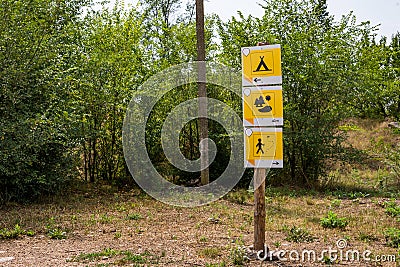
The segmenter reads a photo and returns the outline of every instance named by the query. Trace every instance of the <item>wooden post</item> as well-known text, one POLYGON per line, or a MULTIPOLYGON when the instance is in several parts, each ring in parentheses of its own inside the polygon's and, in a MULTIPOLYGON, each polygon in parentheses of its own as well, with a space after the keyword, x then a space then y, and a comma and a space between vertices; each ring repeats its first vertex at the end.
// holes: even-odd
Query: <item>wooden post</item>
POLYGON ((254 168, 254 189, 255 187, 254 196, 254 251, 264 251, 265 243, 265 224, 266 220, 265 201, 265 187, 266 169, 258 168, 254 168))
MULTIPOLYGON (((204 4, 203 0, 196 0, 196 22, 197 44, 197 50, 198 54, 197 59, 199 63, 198 68, 199 77, 200 82, 198 82, 198 96, 202 98, 199 102, 199 107, 200 141, 208 138, 208 125, 207 114, 208 104, 206 100, 207 95, 206 82, 206 76, 205 55, 206 57, 205 48, 204 18, 204 4)), ((200 148, 201 156, 201 168, 206 168, 205 169, 201 171, 201 184, 205 185, 209 183, 209 168, 204 167, 209 165, 208 148, 208 142, 204 142, 200 148)))
MULTIPOLYGON (((265 195, 265 182, 267 171, 267 169, 255 168, 254 171, 254 206, 254 251, 264 251, 264 253, 268 252, 263 250, 265 249, 265 228, 266 218, 265 195)), ((268 42, 258 42, 257 45, 258 46, 270 45, 268 42)))

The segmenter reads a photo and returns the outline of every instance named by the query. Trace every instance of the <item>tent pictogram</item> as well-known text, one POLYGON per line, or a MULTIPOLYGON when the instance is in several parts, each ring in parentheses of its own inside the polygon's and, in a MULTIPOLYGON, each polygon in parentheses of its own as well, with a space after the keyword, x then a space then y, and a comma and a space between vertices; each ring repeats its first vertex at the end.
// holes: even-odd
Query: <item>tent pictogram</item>
POLYGON ((264 61, 264 56, 260 56, 261 61, 260 62, 257 68, 254 72, 270 71, 272 71, 272 69, 269 69, 267 65, 264 61), (264 68, 263 70, 261 69, 264 68))

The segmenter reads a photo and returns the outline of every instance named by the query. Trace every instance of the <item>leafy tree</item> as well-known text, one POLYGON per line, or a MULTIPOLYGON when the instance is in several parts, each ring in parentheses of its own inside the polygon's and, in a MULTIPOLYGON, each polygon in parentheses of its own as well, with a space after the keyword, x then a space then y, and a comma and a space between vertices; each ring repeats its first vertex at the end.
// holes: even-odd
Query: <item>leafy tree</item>
POLYGON ((67 132, 65 103, 68 93, 68 74, 75 57, 75 27, 79 20, 82 6, 89 3, 84 0, 55 1, 45 0, 24 1, 12 0, 0 0, 0 15, 2 19, 0 23, 0 148, 0 201, 32 199, 43 193, 53 193, 62 188, 69 179, 73 162, 70 154, 66 149, 71 145, 67 132))
POLYGON ((280 43, 282 47, 283 77, 285 115, 284 138, 286 167, 281 175, 285 176, 284 180, 287 181, 287 177, 298 183, 310 185, 317 185, 320 178, 328 173, 330 164, 335 159, 341 158, 344 154, 343 142, 345 137, 338 129, 337 125, 346 115, 346 108, 347 94, 352 88, 355 78, 361 73, 354 75, 359 63, 354 55, 358 52, 363 34, 370 35, 372 30, 364 25, 356 25, 355 17, 351 14, 345 16, 338 22, 328 13, 326 1, 322 0, 310 0, 306 1, 290 0, 281 0, 277 1, 265 0, 262 4, 265 10, 265 14, 262 19, 240 17, 240 21, 233 18, 228 23, 219 23, 219 31, 222 41, 222 52, 220 56, 225 63, 236 67, 240 67, 240 47, 247 46, 253 46, 259 41, 267 41, 271 43, 280 43))
POLYGON ((126 172, 122 148, 122 125, 127 105, 131 97, 131 92, 141 84, 148 71, 148 67, 141 42, 144 30, 142 25, 143 17, 136 10, 126 10, 118 4, 112 10, 104 9, 88 14, 85 19, 85 23, 81 30, 82 40, 80 50, 81 52, 73 76, 75 81, 71 84, 73 91, 71 102, 71 120, 76 130, 75 138, 79 145, 79 150, 83 157, 82 169, 84 178, 93 183, 97 178, 114 183, 118 183, 118 179, 126 178, 126 172))

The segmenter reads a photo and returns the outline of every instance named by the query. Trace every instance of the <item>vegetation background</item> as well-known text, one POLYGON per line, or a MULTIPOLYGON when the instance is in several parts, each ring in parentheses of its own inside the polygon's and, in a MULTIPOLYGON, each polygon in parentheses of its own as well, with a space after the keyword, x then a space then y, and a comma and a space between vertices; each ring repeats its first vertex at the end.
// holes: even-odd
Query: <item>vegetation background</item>
MULTIPOLYGON (((0 198, 1 202, 34 200, 39 196, 63 191, 77 179, 93 182, 100 181, 119 186, 133 184, 124 161, 121 142, 123 118, 132 93, 149 77, 161 70, 179 63, 194 61, 196 57, 194 3, 179 0, 165 1, 143 1, 140 6, 128 8, 120 1, 112 8, 94 9, 94 2, 87 0, 54 1, 48 0, 20 1, 2 0, 0 8, 2 20, 0 24, 0 89, 0 141, 0 198)), ((367 23, 359 23, 352 14, 346 14, 337 22, 327 11, 326 0, 298 1, 294 0, 266 1, 262 3, 266 14, 261 18, 239 16, 223 23, 216 15, 206 17, 207 60, 219 62, 240 71, 240 47, 252 46, 261 40, 282 45, 283 60, 285 121, 285 167, 283 171, 273 172, 271 184, 291 183, 311 187, 323 187, 337 164, 360 160, 362 155, 346 143, 346 132, 340 129, 339 124, 349 118, 389 118, 400 120, 400 33, 394 33, 392 40, 376 40, 375 27, 367 23)), ((159 102, 148 122, 147 143, 160 144, 161 122, 171 109, 179 103, 196 96, 196 87, 188 85, 168 95, 159 102)), ((154 146, 148 151, 159 171, 176 183, 185 184, 192 175, 173 168, 164 157, 160 146, 154 146)), ((191 121, 181 134, 181 150, 190 159, 198 158, 198 121, 191 121)), ((210 86, 208 95, 232 106, 241 114, 241 101, 222 89, 210 86)), ((224 131, 218 124, 210 122, 210 134, 215 140, 222 155, 229 155, 229 144, 224 131)), ((221 155, 211 167, 211 179, 215 179, 230 159, 221 155)), ((398 146, 390 147, 382 143, 386 161, 398 157, 398 146)), ((240 186, 248 182, 252 174, 248 171, 240 186)))

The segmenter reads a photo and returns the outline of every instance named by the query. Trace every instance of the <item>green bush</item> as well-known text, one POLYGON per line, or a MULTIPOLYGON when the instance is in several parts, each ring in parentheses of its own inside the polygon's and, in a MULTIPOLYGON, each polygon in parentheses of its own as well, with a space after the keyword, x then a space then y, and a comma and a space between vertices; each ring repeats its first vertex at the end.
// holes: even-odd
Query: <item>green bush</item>
POLYGON ((331 211, 329 211, 326 217, 322 218, 321 217, 320 223, 323 228, 338 228, 343 229, 348 225, 348 221, 346 218, 342 218, 338 217, 338 215, 331 211))
POLYGON ((392 217, 400 217, 400 206, 393 200, 394 201, 386 202, 385 203, 385 212, 392 217))
POLYGON ((52 194, 63 189, 71 176, 73 161, 72 152, 67 150, 70 144, 67 119, 68 113, 66 102, 68 98, 68 72, 73 61, 75 46, 72 40, 75 24, 85 0, 72 0, 55 5, 52 1, 42 0, 28 2, 21 0, 13 1, 5 0, 0 3, 0 51, 0 173, 0 202, 31 200, 43 194, 52 194))

